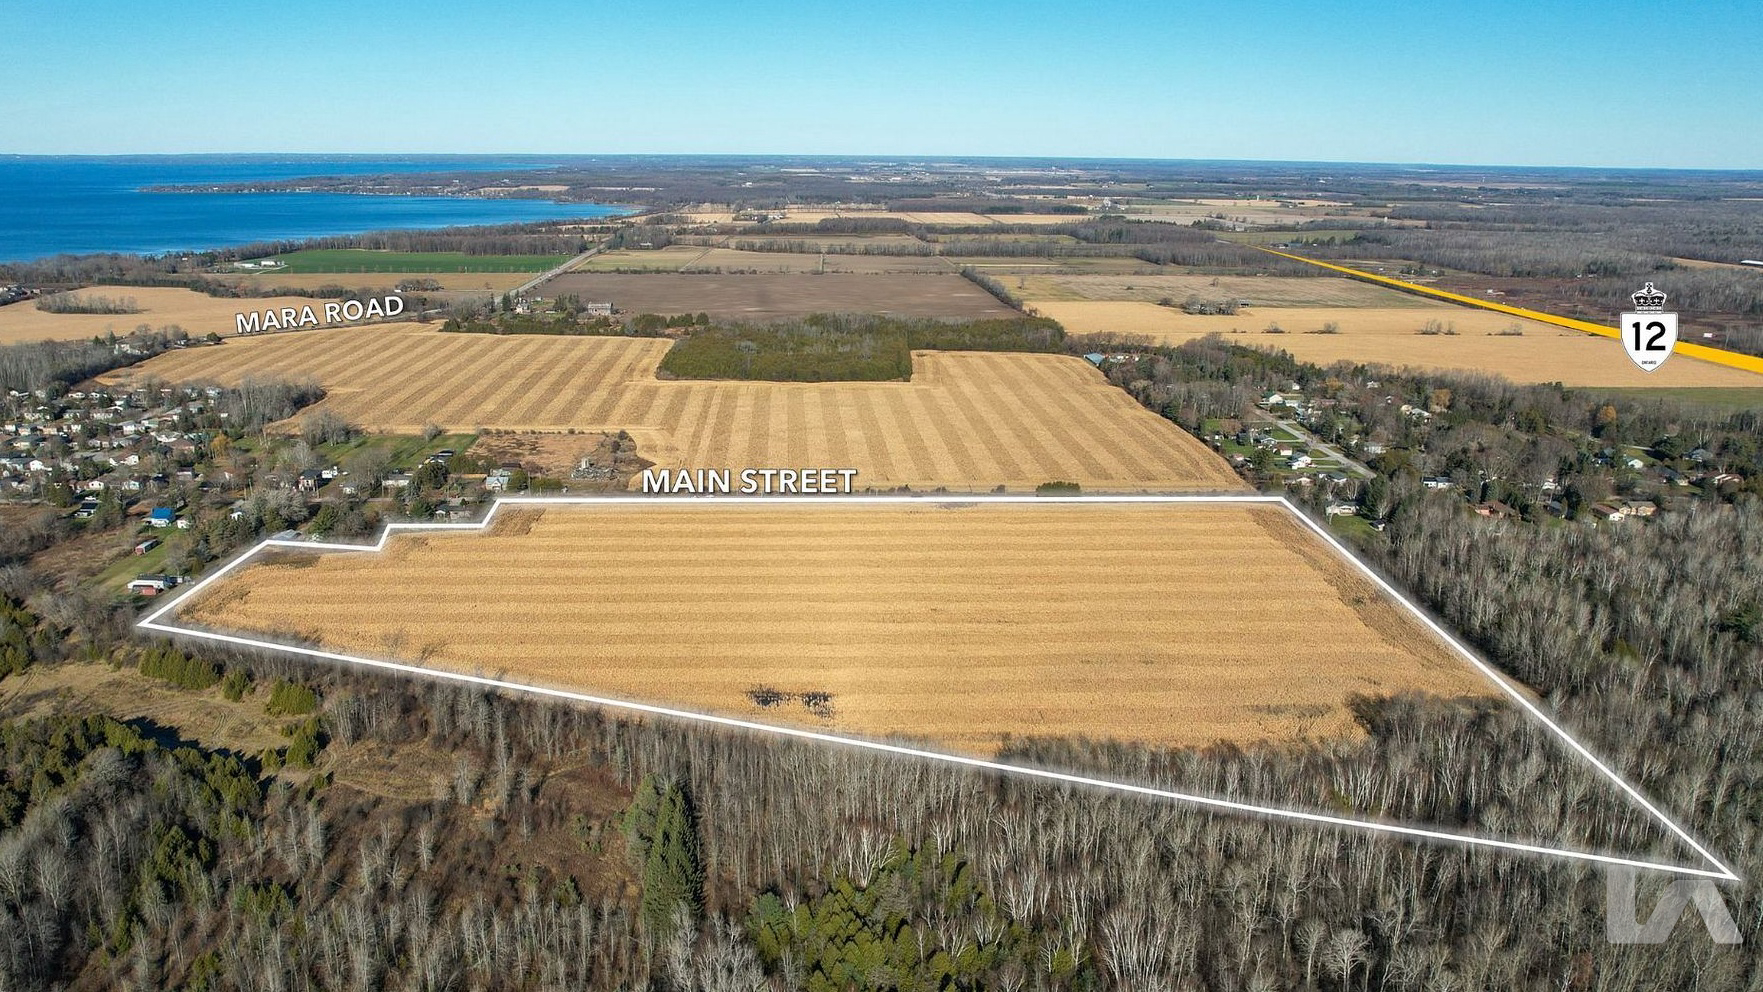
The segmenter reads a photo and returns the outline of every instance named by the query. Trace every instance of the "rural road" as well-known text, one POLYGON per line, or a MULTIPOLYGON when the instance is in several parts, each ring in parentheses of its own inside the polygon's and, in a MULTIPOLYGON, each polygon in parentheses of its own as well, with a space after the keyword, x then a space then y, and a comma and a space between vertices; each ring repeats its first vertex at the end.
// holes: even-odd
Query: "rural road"
POLYGON ((1337 447, 1322 441, 1313 433, 1295 421, 1268 414, 1274 423, 1303 439, 1306 445, 1312 449, 1340 462, 1350 472, 1362 478, 1370 478, 1377 474, 1366 466, 1350 457, 1337 447))
POLYGON ((511 291, 511 296, 520 297, 552 278, 563 273, 605 249, 609 241, 601 241, 586 251, 522 284, 511 291))

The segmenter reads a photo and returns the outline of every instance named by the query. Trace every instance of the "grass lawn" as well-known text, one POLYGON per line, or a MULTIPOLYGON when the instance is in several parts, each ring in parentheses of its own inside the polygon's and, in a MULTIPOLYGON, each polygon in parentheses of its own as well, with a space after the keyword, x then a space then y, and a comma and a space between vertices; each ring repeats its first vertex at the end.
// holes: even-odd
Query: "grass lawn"
POLYGON ((284 265, 275 271, 290 273, 441 273, 466 272, 542 272, 563 264, 571 255, 472 255, 459 252, 398 252, 357 249, 310 249, 274 257, 284 265))
POLYGON ((1757 388, 1738 387, 1645 387, 1604 389, 1598 391, 1636 399, 1661 399, 1677 401, 1715 415, 1721 415, 1756 409, 1763 409, 1763 379, 1757 388))
POLYGON ((1335 534, 1348 539, 1358 546, 1364 546, 1382 538, 1381 534, 1372 528, 1371 522, 1358 515, 1341 515, 1328 518, 1328 529, 1335 534))
POLYGON ((449 449, 457 453, 467 450, 478 438, 474 433, 441 434, 431 441, 425 440, 420 436, 380 434, 367 434, 346 443, 322 446, 318 450, 326 460, 339 462, 351 455, 374 447, 385 451, 389 467, 396 471, 405 471, 416 468, 428 456, 443 449, 449 449))
POLYGON ((155 574, 159 572, 165 559, 168 548, 163 535, 150 534, 141 536, 138 540, 145 540, 149 537, 159 537, 162 543, 144 555, 130 554, 99 573, 95 580, 99 587, 123 593, 128 582, 143 574, 155 574))
POLYGON ((1227 458, 1232 455, 1241 455, 1246 458, 1252 458, 1258 446, 1240 444, 1235 441, 1233 436, 1227 435, 1221 443, 1219 452, 1227 458))

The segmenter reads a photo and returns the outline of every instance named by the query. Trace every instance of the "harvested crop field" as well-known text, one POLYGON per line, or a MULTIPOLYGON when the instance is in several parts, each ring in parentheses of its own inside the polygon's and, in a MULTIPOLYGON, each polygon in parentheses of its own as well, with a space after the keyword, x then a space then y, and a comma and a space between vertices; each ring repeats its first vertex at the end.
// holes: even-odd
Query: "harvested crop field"
POLYGON ((909 317, 972 319, 1016 316, 1014 312, 979 287, 956 274, 811 274, 765 273, 733 275, 664 273, 644 274, 568 272, 542 284, 537 291, 548 298, 571 293, 585 300, 610 302, 624 312, 670 314, 703 312, 727 320, 763 321, 803 316, 813 313, 870 313, 909 317))
POLYGON ((79 297, 106 297, 112 300, 131 298, 142 312, 127 314, 60 314, 38 310, 33 300, 0 307, 0 345, 43 340, 73 340, 105 335, 113 331, 119 335, 131 334, 142 323, 155 330, 176 324, 194 337, 213 333, 228 335, 236 332, 235 314, 242 310, 315 304, 312 297, 272 297, 245 299, 219 298, 177 287, 95 286, 72 293, 79 297))
POLYGON ((1047 301, 1136 301, 1155 304, 1166 298, 1178 305, 1191 297, 1212 301, 1244 301, 1243 306, 1312 307, 1435 307, 1437 302, 1381 286, 1342 277, 1318 276, 1219 276, 1185 273, 1181 274, 1087 275, 1029 276, 1025 285, 1012 291, 1037 306, 1047 301))
POLYGON ((960 272, 957 260, 947 260, 935 255, 897 255, 832 252, 825 255, 811 252, 779 252, 744 250, 714 246, 675 246, 657 250, 619 250, 594 255, 570 271, 576 272, 640 273, 645 272, 681 272, 697 274, 806 273, 929 273, 943 275, 960 272))
MULTIPOLYGON (((1214 220, 1220 215, 1242 223, 1275 226, 1289 225, 1328 217, 1381 216, 1388 213, 1388 209, 1314 200, 1239 200, 1210 198, 1186 201, 1170 200, 1139 201, 1123 207, 1125 213, 1133 220, 1155 220, 1186 225, 1198 221, 1214 220)), ((1296 235, 1285 233, 1280 240, 1290 239, 1296 235)))
POLYGON ((1176 344, 1214 333, 1229 335, 1266 333, 1271 325, 1290 335, 1316 333, 1332 323, 1342 336, 1415 336, 1430 323, 1456 332, 1458 337, 1496 335, 1516 328, 1523 336, 1564 334, 1561 327, 1495 312, 1445 304, 1389 308, 1248 306, 1231 315, 1191 315, 1177 307, 1122 301, 1039 301, 1034 308, 1059 321, 1071 332, 1119 331, 1150 335, 1159 343, 1176 344))
POLYGON ((464 431, 629 430, 642 456, 665 467, 741 468, 820 465, 858 468, 858 487, 1028 488, 1057 479, 1109 490, 1238 491, 1243 486, 1224 461, 1176 426, 1146 410, 1080 358, 1018 353, 915 352, 911 382, 790 383, 657 380, 654 372, 671 342, 657 339, 451 334, 404 324, 259 336, 212 348, 171 353, 103 377, 114 384, 154 375, 174 382, 236 383, 248 375, 317 380, 328 392, 320 406, 372 430, 413 434, 429 423, 464 431))
POLYGON ((706 247, 694 245, 670 245, 656 249, 617 249, 599 252, 575 264, 569 271, 576 272, 676 272, 683 266, 704 253, 706 247))
POLYGON ((1518 383, 1557 382, 1570 386, 1645 387, 1763 387, 1763 378, 1751 373, 1679 355, 1650 374, 1638 369, 1615 340, 1491 311, 1439 305, 1385 309, 1253 307, 1229 316, 1198 316, 1148 302, 1039 302, 1032 307, 1075 333, 1106 331, 1149 335, 1160 343, 1176 344, 1218 332, 1231 344, 1283 350, 1300 360, 1325 365, 1340 361, 1496 374, 1518 383), (1430 335, 1415 333, 1430 321, 1454 328, 1458 333, 1430 335), (1310 334, 1330 321, 1338 325, 1339 334, 1310 334), (1501 335, 1501 331, 1516 326, 1522 335, 1501 335), (1277 325, 1284 333, 1267 333, 1268 325, 1277 325))
POLYGON ((679 271, 690 273, 716 272, 773 272, 879 274, 886 273, 926 273, 945 275, 959 272, 959 260, 947 259, 934 255, 897 255, 846 253, 789 253, 750 251, 727 248, 710 248, 679 271))
POLYGON ((228 576, 181 611, 183 622, 308 640, 330 649, 634 700, 867 737, 907 736, 972 753, 993 753, 1005 735, 1074 735, 1176 745, 1353 734, 1348 697, 1418 691, 1448 696, 1491 695, 1497 690, 1325 547, 1283 508, 1272 504, 891 504, 723 505, 659 500, 627 504, 516 509, 506 506, 489 533, 400 535, 382 552, 286 553, 228 576))
MULTIPOLYGON (((1007 285, 1019 296, 1031 286, 1057 285, 1051 282, 1035 283, 1032 276, 1061 275, 1113 275, 1156 276, 1165 268, 1132 256, 1097 256, 1063 255, 1056 256, 946 256, 960 267, 971 267, 995 276, 1010 275, 1028 278, 1020 283, 1013 281, 1007 285)), ((1054 298, 1065 298, 1062 294, 1055 294, 1054 298)))

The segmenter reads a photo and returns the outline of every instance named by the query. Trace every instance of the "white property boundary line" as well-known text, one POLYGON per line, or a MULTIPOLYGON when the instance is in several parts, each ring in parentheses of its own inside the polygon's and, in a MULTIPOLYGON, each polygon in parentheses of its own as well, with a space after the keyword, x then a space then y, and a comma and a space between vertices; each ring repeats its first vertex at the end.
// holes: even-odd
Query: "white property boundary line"
POLYGON ((390 523, 373 545, 265 539, 138 621, 141 629, 507 690, 756 732, 816 741, 1064 783, 1166 799, 1218 809, 1439 842, 1544 855, 1603 864, 1734 881, 1743 880, 1680 826, 1540 709, 1524 693, 1316 523, 1281 496, 1238 495, 1003 496, 938 494, 934 495, 787 496, 664 498, 648 496, 571 497, 499 497, 481 520, 470 523, 390 523), (340 551, 381 551, 395 533, 418 531, 483 531, 503 506, 598 505, 641 505, 649 508, 718 505, 959 504, 1029 504, 1027 505, 1167 503, 1271 504, 1283 507, 1373 582, 1665 827, 1714 867, 1698 868, 1503 840, 1460 833, 1286 809, 1155 788, 867 740, 453 672, 163 623, 159 619, 200 594, 205 588, 268 548, 340 551))

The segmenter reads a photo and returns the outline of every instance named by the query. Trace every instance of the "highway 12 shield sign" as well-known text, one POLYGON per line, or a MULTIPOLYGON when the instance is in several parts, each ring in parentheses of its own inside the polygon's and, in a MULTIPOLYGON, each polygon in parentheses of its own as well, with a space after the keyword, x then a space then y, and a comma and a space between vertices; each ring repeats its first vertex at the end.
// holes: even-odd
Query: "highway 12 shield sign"
POLYGON ((1650 373, 1662 365, 1671 355, 1678 338, 1677 314, 1663 310, 1667 295, 1648 282, 1643 290, 1632 294, 1636 311, 1621 313, 1620 324, 1622 341, 1629 356, 1642 370, 1650 373))

